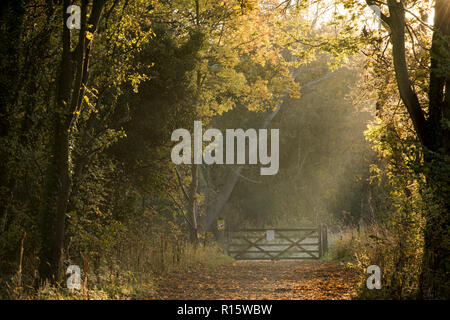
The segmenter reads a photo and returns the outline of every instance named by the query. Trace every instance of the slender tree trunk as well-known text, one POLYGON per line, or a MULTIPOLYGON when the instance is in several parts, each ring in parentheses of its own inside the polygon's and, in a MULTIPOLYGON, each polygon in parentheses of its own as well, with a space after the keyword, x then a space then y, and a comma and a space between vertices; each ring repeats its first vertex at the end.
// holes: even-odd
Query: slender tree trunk
POLYGON ((54 139, 52 143, 51 158, 47 173, 46 200, 41 213, 41 240, 40 263, 39 270, 41 281, 49 280, 54 283, 57 280, 58 272, 60 266, 62 243, 64 235, 65 215, 69 189, 68 162, 68 126, 70 122, 67 104, 70 98, 74 68, 71 55, 70 42, 70 31, 65 24, 68 16, 65 12, 65 8, 69 7, 69 1, 65 0, 62 7, 63 15, 62 19, 63 25, 63 31, 62 42, 63 48, 58 85, 56 107, 53 122, 53 135, 54 139))
POLYGON ((46 199, 41 214, 41 244, 39 272, 41 281, 50 280, 53 284, 57 281, 61 263, 65 231, 65 220, 70 192, 70 179, 69 175, 70 163, 70 153, 69 149, 71 125, 74 120, 74 111, 77 110, 83 85, 87 80, 87 70, 89 55, 90 41, 85 39, 88 27, 92 34, 96 31, 104 4, 103 0, 97 0, 93 2, 90 18, 86 22, 87 9, 90 0, 81 0, 81 29, 79 33, 78 45, 72 53, 71 48, 71 34, 65 23, 69 16, 66 11, 71 1, 65 0, 62 6, 63 17, 62 22, 63 31, 62 42, 63 49, 59 77, 55 112, 53 122, 53 137, 50 161, 47 174, 46 193, 46 199))
POLYGON ((190 223, 189 228, 189 238, 190 242, 194 243, 198 243, 198 235, 197 212, 197 201, 196 196, 198 188, 198 179, 199 171, 198 173, 199 167, 195 164, 191 164, 191 173, 192 179, 189 190, 188 208, 188 218, 190 223))

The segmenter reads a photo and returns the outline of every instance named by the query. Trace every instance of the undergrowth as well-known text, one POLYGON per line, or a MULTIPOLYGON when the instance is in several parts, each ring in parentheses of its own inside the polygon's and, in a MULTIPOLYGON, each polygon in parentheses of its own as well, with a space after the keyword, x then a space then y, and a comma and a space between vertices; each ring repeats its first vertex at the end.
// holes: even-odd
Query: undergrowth
POLYGON ((418 291, 420 270, 423 250, 423 236, 419 231, 409 230, 403 225, 384 225, 380 224, 369 226, 359 231, 355 228, 349 228, 340 232, 336 238, 326 258, 344 263, 348 266, 357 269, 361 276, 358 299, 415 299, 418 291), (371 275, 365 273, 369 265, 376 265, 380 267, 381 273, 381 289, 368 289, 366 285, 367 278, 371 275))
POLYGON ((35 286, 35 281, 28 281, 22 277, 20 271, 9 279, 1 279, 0 299, 15 299, 64 300, 72 300, 141 299, 147 299, 157 288, 158 282, 163 279, 170 273, 191 270, 197 270, 201 268, 209 268, 232 261, 232 258, 226 255, 221 247, 215 244, 192 244, 184 242, 170 242, 162 236, 156 246, 147 249, 145 254, 140 254, 138 260, 134 248, 121 252, 122 260, 117 260, 112 257, 102 260, 99 265, 94 268, 89 266, 93 262, 84 260, 81 276, 81 288, 77 290, 68 290, 65 278, 56 285, 43 284, 38 287, 35 286))

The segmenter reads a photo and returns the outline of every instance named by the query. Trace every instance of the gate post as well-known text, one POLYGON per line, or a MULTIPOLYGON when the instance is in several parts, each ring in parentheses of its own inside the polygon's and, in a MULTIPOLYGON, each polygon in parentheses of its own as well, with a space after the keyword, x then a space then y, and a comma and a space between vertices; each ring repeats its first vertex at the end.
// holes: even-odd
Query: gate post
POLYGON ((327 253, 328 249, 328 240, 327 236, 328 232, 327 230, 327 226, 326 224, 322 224, 321 227, 321 239, 322 251, 322 255, 324 255, 327 253))
POLYGON ((319 260, 323 255, 323 246, 322 237, 323 239, 322 234, 322 225, 319 225, 318 228, 318 243, 319 249, 318 247, 319 255, 319 260))
POLYGON ((226 253, 227 255, 231 255, 229 254, 230 240, 230 228, 228 227, 227 226, 225 230, 226 234, 226 244, 225 242, 226 253))

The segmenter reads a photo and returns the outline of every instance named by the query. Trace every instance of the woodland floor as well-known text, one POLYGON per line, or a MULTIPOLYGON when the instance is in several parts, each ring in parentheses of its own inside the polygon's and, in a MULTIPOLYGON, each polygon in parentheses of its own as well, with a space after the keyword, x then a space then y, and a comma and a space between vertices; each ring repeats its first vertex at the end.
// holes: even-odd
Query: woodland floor
POLYGON ((257 261, 237 261, 195 272, 169 274, 167 278, 161 282, 152 299, 168 299, 172 300, 191 299, 199 299, 203 300, 210 299, 284 299, 305 299, 309 300, 324 299, 352 299, 356 294, 359 279, 359 275, 354 271, 344 266, 335 263, 316 260, 293 260, 265 261, 259 260, 257 261))

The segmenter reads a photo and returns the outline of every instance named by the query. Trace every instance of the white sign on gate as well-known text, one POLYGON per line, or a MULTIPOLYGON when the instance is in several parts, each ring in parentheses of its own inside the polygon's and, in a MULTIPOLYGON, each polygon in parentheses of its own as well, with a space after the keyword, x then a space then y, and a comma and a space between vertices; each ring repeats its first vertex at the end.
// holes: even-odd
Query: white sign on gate
POLYGON ((275 237, 275 231, 273 230, 267 230, 266 233, 266 240, 269 241, 274 241, 275 237))

